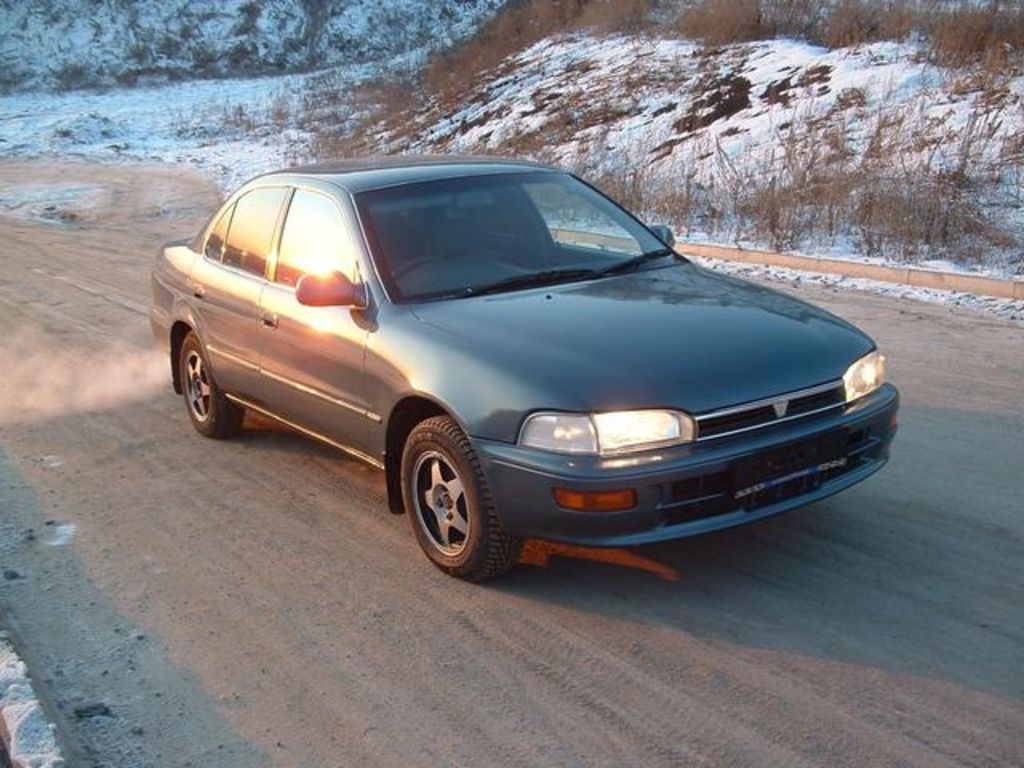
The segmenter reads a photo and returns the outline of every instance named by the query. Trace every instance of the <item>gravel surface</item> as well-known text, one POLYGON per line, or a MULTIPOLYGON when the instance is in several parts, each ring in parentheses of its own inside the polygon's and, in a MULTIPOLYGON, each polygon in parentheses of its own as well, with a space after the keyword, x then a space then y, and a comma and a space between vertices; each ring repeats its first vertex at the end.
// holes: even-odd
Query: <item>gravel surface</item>
POLYGON ((189 173, 162 169, 42 164, 0 165, 0 186, 27 183, 104 188, 50 223, 0 218, 4 268, 0 274, 0 347, 8 379, 0 398, 23 406, 0 408, 0 563, 20 577, 0 580, 0 612, 21 641, 34 680, 56 713, 72 766, 553 765, 1003 766, 1024 763, 1024 519, 1021 514, 1024 453, 1024 336, 1019 324, 954 308, 811 285, 783 286, 864 326, 886 351, 905 400, 892 462, 882 473, 843 495, 741 530, 631 550, 592 550, 530 542, 517 571, 491 585, 472 586, 442 576, 420 555, 404 518, 387 514, 381 474, 257 419, 237 441, 211 442, 194 434, 179 399, 147 373, 148 323, 149 266, 160 241, 191 234, 219 197, 216 187, 189 173), (92 388, 88 398, 64 396, 67 381, 92 388))

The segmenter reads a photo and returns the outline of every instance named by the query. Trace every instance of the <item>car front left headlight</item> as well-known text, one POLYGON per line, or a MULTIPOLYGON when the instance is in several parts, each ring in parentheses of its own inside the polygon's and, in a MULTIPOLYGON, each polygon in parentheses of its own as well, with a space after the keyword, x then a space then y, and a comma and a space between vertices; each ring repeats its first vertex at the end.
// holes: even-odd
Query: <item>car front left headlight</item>
POLYGON ((875 350, 860 358, 849 367, 843 377, 846 400, 848 404, 875 391, 885 383, 885 357, 879 352, 875 350))
POLYGON ((587 414, 537 413, 528 418, 521 431, 520 444, 554 452, 597 455, 612 455, 645 450, 693 441, 696 432, 694 420, 685 413, 667 410, 634 410, 587 414))

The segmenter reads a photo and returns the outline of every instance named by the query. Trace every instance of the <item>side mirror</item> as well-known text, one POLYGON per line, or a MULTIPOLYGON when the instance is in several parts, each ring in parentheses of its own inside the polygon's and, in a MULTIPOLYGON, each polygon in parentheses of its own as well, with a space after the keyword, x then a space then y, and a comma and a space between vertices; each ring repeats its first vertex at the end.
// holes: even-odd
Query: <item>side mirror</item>
POLYGON ((668 225, 652 225, 647 228, 654 234, 664 243, 668 246, 671 247, 675 245, 675 239, 674 234, 668 225))
POLYGON ((362 284, 353 284, 346 276, 339 272, 333 272, 327 275, 306 275, 300 278, 296 286, 296 299, 302 305, 319 307, 330 306, 350 307, 356 309, 367 308, 366 290, 362 284))

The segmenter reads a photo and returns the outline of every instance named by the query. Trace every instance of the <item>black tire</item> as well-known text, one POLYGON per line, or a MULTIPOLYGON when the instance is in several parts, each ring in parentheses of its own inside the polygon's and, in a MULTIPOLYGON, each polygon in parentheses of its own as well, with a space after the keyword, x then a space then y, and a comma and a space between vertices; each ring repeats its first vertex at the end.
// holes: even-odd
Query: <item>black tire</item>
POLYGON ((190 331, 183 341, 179 354, 178 364, 183 397, 190 420, 197 431, 208 438, 222 439, 231 437, 240 433, 245 410, 228 400, 215 382, 204 351, 198 337, 190 331))
POLYGON ((401 465, 401 482, 403 501, 418 543, 425 554, 443 572, 467 581, 479 582, 501 575, 517 564, 523 541, 509 535, 498 516, 482 469, 468 438, 449 416, 436 416, 423 421, 414 428, 404 446, 401 465), (435 480, 430 488, 424 488, 436 469, 444 483, 435 480), (449 488, 462 488, 453 501, 449 488), (442 519, 446 507, 448 511, 448 525, 442 519), (444 497, 432 505, 433 496, 444 497), (464 522, 467 529, 464 533, 458 529, 464 522))

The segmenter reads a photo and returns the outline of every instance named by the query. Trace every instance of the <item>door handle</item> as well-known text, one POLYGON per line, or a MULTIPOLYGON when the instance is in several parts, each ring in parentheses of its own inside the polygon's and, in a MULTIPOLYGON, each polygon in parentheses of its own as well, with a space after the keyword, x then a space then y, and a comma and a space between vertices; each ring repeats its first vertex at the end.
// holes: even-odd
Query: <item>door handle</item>
POLYGON ((200 299, 204 298, 205 294, 205 287, 199 284, 193 285, 193 294, 195 298, 200 299))
POLYGON ((260 314, 260 321, 263 326, 276 329, 279 325, 278 316, 275 314, 268 314, 260 314))

